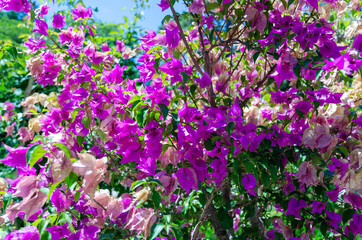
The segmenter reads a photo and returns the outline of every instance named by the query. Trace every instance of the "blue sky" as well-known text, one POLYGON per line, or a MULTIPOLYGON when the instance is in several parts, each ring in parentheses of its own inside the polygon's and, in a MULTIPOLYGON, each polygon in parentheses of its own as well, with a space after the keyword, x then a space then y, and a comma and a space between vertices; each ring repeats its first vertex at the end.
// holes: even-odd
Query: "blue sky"
MULTIPOLYGON (((93 16, 94 18, 102 21, 107 22, 119 23, 124 22, 123 17, 125 16, 130 19, 132 18, 132 14, 131 10, 133 7, 134 2, 130 0, 83 0, 84 4, 88 7, 98 7, 98 12, 95 12, 93 16)), ((163 12, 162 12, 160 7, 156 4, 159 4, 160 0, 149 0, 149 5, 150 7, 144 10, 144 18, 140 21, 139 25, 146 29, 157 30, 160 25, 162 20, 166 15, 171 14, 171 12, 169 9, 163 12)), ((186 9, 179 4, 176 4, 175 7, 178 11, 183 11, 186 9)), ((48 16, 52 16, 59 8, 56 7, 51 9, 48 16)), ((53 7, 52 1, 49 1, 48 6, 53 7)), ((39 5, 42 2, 37 1, 39 5)))

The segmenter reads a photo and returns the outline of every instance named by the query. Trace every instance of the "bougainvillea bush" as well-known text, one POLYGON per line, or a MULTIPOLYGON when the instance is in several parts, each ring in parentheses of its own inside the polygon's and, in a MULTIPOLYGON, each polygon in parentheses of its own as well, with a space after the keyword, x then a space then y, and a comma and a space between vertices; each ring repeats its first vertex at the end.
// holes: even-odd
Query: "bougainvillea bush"
MULTIPOLYGON (((9 153, 1 162, 17 169, 16 179, 1 179, 2 209, 2 233, 5 239, 266 239, 360 239, 362 232, 362 147, 360 134, 362 130, 362 75, 362 33, 360 1, 314 0, 262 1, 240 0, 186 0, 182 2, 189 11, 179 14, 172 0, 158 2, 161 9, 170 13, 163 21, 164 30, 157 32, 149 30, 137 48, 129 48, 121 38, 112 43, 96 41, 97 31, 92 22, 92 10, 80 4, 72 10, 71 26, 60 13, 52 16, 52 21, 44 21, 47 11, 24 0, 0 0, 0 9, 28 13, 28 22, 34 29, 24 44, 27 49, 27 69, 38 85, 55 87, 59 90, 49 95, 40 93, 27 97, 22 103, 24 116, 28 117, 28 127, 22 127, 21 138, 22 146, 15 148, 5 146, 9 153), (130 79, 123 74, 129 68, 122 63, 130 58, 136 63, 139 75, 130 79), (187 29, 182 29, 181 21, 193 22, 187 29)), ((12 123, 12 104, 6 103, 0 120, 12 123)))

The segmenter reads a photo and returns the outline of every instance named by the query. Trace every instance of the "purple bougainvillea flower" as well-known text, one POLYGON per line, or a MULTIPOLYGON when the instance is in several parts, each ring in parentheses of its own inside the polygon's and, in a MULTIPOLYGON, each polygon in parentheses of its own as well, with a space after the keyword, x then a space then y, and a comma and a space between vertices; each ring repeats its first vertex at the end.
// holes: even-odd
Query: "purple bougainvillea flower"
POLYGON ((316 213, 321 214, 322 210, 326 209, 325 208, 325 205, 328 203, 324 203, 317 201, 313 201, 312 206, 313 204, 313 208, 312 213, 316 213))
POLYGON ((62 211, 66 208, 67 202, 66 196, 58 189, 60 188, 56 188, 52 194, 50 199, 53 205, 57 208, 57 212, 61 212, 62 211))
POLYGON ((33 31, 31 32, 37 32, 45 36, 47 36, 48 27, 47 23, 43 20, 35 19, 35 26, 33 31))
POLYGON ((36 10, 39 12, 39 17, 42 18, 43 18, 43 16, 48 14, 48 10, 50 9, 49 5, 48 7, 47 4, 40 6, 39 9, 36 10))
POLYGON ((340 50, 341 51, 347 48, 348 47, 341 47, 337 46, 337 45, 334 41, 330 40, 328 41, 324 41, 322 46, 319 49, 320 52, 323 57, 324 58, 328 59, 329 58, 333 58, 335 59, 341 56, 340 50))
POLYGON ((329 197, 331 201, 337 201, 339 193, 340 190, 338 185, 337 185, 334 190, 327 191, 326 193, 328 197, 329 197))
POLYGON ((91 17, 92 15, 92 9, 89 8, 87 9, 83 6, 80 4, 78 4, 76 9, 72 9, 72 13, 74 20, 77 20, 79 18, 84 19, 82 18, 91 17))
POLYGON ((256 185, 256 180, 253 174, 249 174, 245 176, 242 179, 242 183, 244 187, 248 193, 254 196, 257 196, 253 189, 256 185))
POLYGON ((300 213, 301 208, 306 207, 307 207, 307 205, 304 200, 300 199, 301 200, 294 199, 296 198, 291 198, 291 199, 288 204, 288 210, 286 212, 287 215, 293 215, 297 218, 301 218, 300 213))
POLYGON ((340 217, 340 214, 326 210, 326 215, 328 216, 329 220, 327 220, 328 224, 335 229, 339 229, 338 228, 339 223, 342 221, 341 215, 340 217))
POLYGON ((305 0, 311 7, 315 8, 318 13, 318 0, 305 0))
POLYGON ((355 38, 353 44, 353 48, 354 48, 361 53, 362 51, 362 34, 360 34, 356 37, 355 38))
POLYGON ((357 119, 350 121, 355 123, 358 125, 356 126, 362 127, 362 116, 359 116, 357 119))
POLYGON ((29 12, 31 8, 31 4, 27 1, 21 0, 4 0, 0 1, 0 11, 4 10, 8 11, 23 12, 27 13, 29 12))
POLYGON ((3 144, 6 150, 10 152, 8 154, 4 159, 0 160, 3 164, 14 167, 18 167, 25 168, 26 166, 26 155, 28 148, 24 147, 12 148, 4 144, 3 144))
POLYGON ((313 106, 310 102, 304 101, 300 101, 300 103, 299 101, 295 107, 297 109, 304 113, 308 113, 310 110, 311 108, 312 110, 313 106))
POLYGON ((13 232, 11 232, 5 236, 4 240, 39 240, 40 238, 38 230, 35 226, 29 226, 20 229, 13 232))
POLYGON ((165 26, 166 38, 166 42, 168 46, 168 47, 172 48, 176 48, 178 46, 179 42, 181 39, 179 34, 179 30, 177 24, 171 20, 168 23, 168 24, 163 25, 165 26))
POLYGON ((234 0, 224 0, 223 3, 223 4, 227 4, 232 2, 234 0))
POLYGON ((196 79, 199 83, 201 88, 204 88, 210 85, 211 83, 211 79, 209 74, 205 72, 205 74, 200 78, 202 79, 198 78, 196 79))
POLYGON ((46 228, 52 236, 52 240, 57 240, 68 237, 71 233, 72 232, 68 229, 69 223, 67 222, 66 224, 57 226, 54 226, 46 228))
POLYGON ((64 27, 66 23, 65 16, 62 16, 61 14, 57 14, 53 16, 53 19, 52 24, 54 28, 56 28, 60 29, 64 27))
POLYGON ((162 0, 159 2, 161 3, 157 5, 160 6, 162 10, 163 11, 167 10, 169 7, 168 1, 166 0, 162 0))
POLYGON ((188 193, 192 190, 191 189, 197 190, 198 188, 198 182, 196 174, 196 172, 194 169, 189 167, 184 167, 186 168, 181 168, 176 172, 176 176, 179 183, 182 188, 188 193))

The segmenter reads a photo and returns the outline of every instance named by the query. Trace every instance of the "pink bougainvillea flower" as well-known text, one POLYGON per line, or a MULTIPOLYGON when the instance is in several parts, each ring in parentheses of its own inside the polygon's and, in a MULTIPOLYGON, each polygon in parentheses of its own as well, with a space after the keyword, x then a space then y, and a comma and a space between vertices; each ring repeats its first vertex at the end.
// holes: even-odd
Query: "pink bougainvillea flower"
POLYGON ((116 40, 116 50, 120 52, 123 52, 125 49, 125 45, 122 39, 120 42, 117 38, 116 40))
POLYGON ((344 201, 347 203, 351 204, 354 208, 361 209, 362 209, 362 197, 359 195, 355 193, 351 192, 347 194, 344 197, 344 201))
POLYGON ((189 7, 189 11, 196 14, 199 14, 205 11, 205 5, 203 0, 194 0, 189 7))
POLYGON ((43 20, 37 19, 35 19, 35 26, 33 31, 31 32, 37 32, 45 36, 47 36, 48 27, 47 23, 43 20))
POLYGON ((22 201, 18 202, 14 202, 11 204, 9 206, 6 210, 6 214, 11 221, 14 222, 15 218, 22 212, 26 213, 25 214, 24 218, 26 222, 27 221, 29 217, 38 212, 42 207, 45 203, 47 199, 47 195, 41 191, 37 188, 33 188, 28 195, 24 197, 22 201))
POLYGON ((127 221, 126 219, 127 225, 125 226, 131 230, 131 231, 135 230, 138 233, 144 232, 144 236, 147 237, 150 235, 150 231, 153 224, 156 220, 157 218, 153 209, 147 208, 139 208, 133 207, 129 212, 127 216, 127 221))
POLYGON ((311 162, 302 162, 299 167, 299 170, 295 177, 298 179, 301 184, 305 184, 308 187, 314 185, 312 186, 316 186, 319 182, 318 176, 317 175, 317 171, 316 167, 311 164, 311 162))
POLYGON ((30 130, 26 127, 20 127, 18 131, 19 136, 19 140, 20 140, 24 143, 33 139, 34 137, 34 131, 32 130, 30 130))
POLYGON ((267 20, 266 16, 264 13, 260 13, 257 9, 253 7, 249 7, 246 11, 245 13, 246 15, 246 19, 252 22, 252 26, 250 27, 256 27, 260 33, 264 32, 265 26, 266 28, 267 20))
POLYGON ((61 29, 65 26, 66 22, 65 16, 62 16, 61 14, 57 14, 53 16, 53 19, 52 24, 54 28, 61 29))
POLYGON ((4 240, 25 240, 39 240, 40 238, 39 232, 36 226, 28 226, 23 228, 22 228, 13 232, 8 233, 5 237, 4 240))
POLYGON ((108 165, 107 164, 107 159, 105 158, 97 159, 93 156, 87 153, 78 154, 79 160, 73 164, 73 171, 79 175, 84 177, 82 193, 87 194, 92 198, 93 198, 96 189, 98 185, 104 178, 106 174, 108 165))
POLYGON ((254 175, 253 174, 249 174, 245 176, 242 179, 242 183, 244 187, 248 193, 254 196, 257 196, 253 189, 256 185, 256 180, 254 175))
POLYGON ((188 193, 192 190, 191 189, 197 190, 198 188, 198 181, 197 177, 196 172, 193 168, 187 167, 183 168, 181 168, 176 172, 176 176, 179 183, 182 188, 188 193))

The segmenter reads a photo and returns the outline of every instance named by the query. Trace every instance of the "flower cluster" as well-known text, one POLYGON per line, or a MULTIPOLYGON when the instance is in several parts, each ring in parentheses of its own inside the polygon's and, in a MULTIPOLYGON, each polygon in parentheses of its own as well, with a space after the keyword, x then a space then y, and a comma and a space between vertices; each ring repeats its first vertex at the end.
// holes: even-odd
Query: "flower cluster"
MULTIPOLYGON (((54 85, 59 90, 49 95, 37 94, 29 97, 21 104, 31 118, 28 126, 18 130, 24 145, 16 148, 6 147, 10 153, 0 162, 18 169, 18 178, 8 180, 7 200, 2 218, 12 224, 21 221, 25 227, 8 233, 5 239, 37 239, 45 237, 75 239, 134 238, 139 235, 153 239, 159 236, 170 238, 207 238, 214 233, 218 239, 244 238, 293 239, 325 238, 332 239, 355 239, 361 235, 362 147, 360 135, 362 124, 360 101, 361 77, 358 71, 362 65, 362 35, 342 44, 336 41, 334 24, 322 16, 318 1, 306 0, 282 2, 274 1, 193 0, 185 2, 189 11, 185 14, 195 22, 189 29, 183 29, 173 1, 163 0, 159 4, 163 11, 169 9, 174 17, 164 20, 164 32, 148 31, 140 40, 139 47, 133 49, 118 38, 113 45, 97 41, 97 32, 92 23, 92 10, 79 4, 71 13, 75 23, 68 26, 62 14, 53 15, 52 27, 43 19, 48 9, 32 9, 27 1, 11 0, 2 2, 1 9, 36 13, 33 35, 24 44, 30 54, 26 67, 41 86, 54 85), (125 73, 129 68, 122 65, 120 59, 133 59, 139 72, 138 78, 129 79, 125 73), (211 223, 214 232, 209 232, 207 222, 211 223)), ((340 1, 323 1, 323 5, 338 13, 340 1)), ((4 120, 11 121, 13 105, 5 102, 4 120)))

